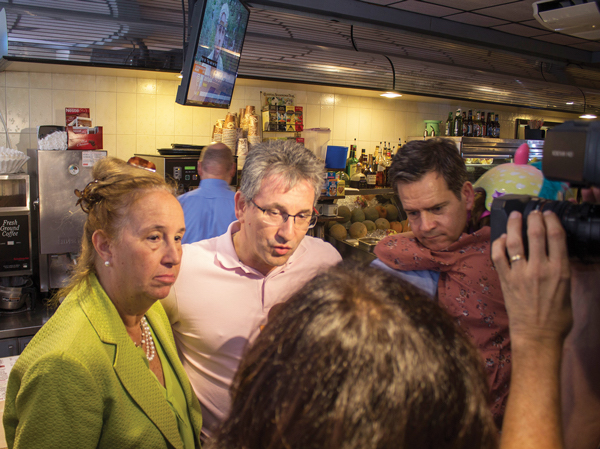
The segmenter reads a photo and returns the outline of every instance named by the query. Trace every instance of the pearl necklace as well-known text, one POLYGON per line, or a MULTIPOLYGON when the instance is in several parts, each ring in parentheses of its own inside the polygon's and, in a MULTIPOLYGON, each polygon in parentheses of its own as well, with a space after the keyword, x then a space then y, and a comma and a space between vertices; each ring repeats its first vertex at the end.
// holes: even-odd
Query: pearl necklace
POLYGON ((145 344, 145 353, 149 362, 153 360, 156 354, 155 347, 152 336, 146 317, 145 316, 140 320, 141 336, 141 342, 140 347, 143 347, 145 344))

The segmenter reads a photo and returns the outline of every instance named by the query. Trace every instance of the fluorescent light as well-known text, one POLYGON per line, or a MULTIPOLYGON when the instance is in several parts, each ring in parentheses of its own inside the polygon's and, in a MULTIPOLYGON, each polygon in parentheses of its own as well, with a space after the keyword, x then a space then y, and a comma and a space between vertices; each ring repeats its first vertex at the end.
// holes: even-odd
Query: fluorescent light
POLYGON ((571 101, 572 102, 567 102, 566 105, 572 105, 575 103, 571 101))
POLYGON ((183 75, 181 71, 177 76, 178 78, 182 79, 183 77, 183 75))
POLYGON ((380 95, 380 96, 388 98, 394 98, 401 97, 402 95, 398 93, 394 92, 386 92, 381 94, 380 95))
POLYGON ((591 114, 587 113, 587 114, 582 115, 578 118, 585 119, 595 119, 598 117, 595 115, 591 114))

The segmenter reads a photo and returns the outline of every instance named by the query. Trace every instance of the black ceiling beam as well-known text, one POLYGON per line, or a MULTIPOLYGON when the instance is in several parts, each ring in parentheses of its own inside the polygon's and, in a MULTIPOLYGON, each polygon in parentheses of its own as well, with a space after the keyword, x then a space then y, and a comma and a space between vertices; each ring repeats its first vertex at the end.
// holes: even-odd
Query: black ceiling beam
POLYGON ((356 25, 369 25, 398 31, 402 30, 418 34, 438 37, 450 41, 459 41, 483 48, 493 48, 519 54, 524 54, 555 61, 589 64, 600 62, 600 52, 593 52, 514 35, 487 28, 479 27, 393 8, 384 7, 355 0, 252 0, 248 3, 255 8, 276 10, 341 21, 356 25))

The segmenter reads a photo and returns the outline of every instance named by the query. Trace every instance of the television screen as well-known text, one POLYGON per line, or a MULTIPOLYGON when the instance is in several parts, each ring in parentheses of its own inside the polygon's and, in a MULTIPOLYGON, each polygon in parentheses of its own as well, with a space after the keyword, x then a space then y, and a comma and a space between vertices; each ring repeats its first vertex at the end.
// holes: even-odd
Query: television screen
POLYGON ((176 102, 185 105, 225 108, 229 108, 236 78, 245 34, 249 17, 249 9, 239 0, 198 0, 194 6, 188 47, 182 73, 183 77, 177 93, 176 102))

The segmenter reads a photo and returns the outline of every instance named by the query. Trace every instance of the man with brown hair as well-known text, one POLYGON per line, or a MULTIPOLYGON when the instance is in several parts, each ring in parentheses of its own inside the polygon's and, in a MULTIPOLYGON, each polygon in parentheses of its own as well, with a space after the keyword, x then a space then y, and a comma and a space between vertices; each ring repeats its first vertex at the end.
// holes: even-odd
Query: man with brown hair
POLYGON ((401 201, 411 226, 412 232, 388 236, 377 245, 375 252, 379 259, 376 265, 393 269, 398 275, 412 282, 436 298, 471 339, 482 355, 492 393, 492 408, 497 426, 501 427, 510 378, 510 343, 508 329, 508 319, 498 276, 490 258, 490 228, 470 229, 468 224, 475 200, 474 188, 468 180, 465 164, 453 142, 447 139, 429 139, 409 142, 397 153, 390 168, 390 181, 401 201))

